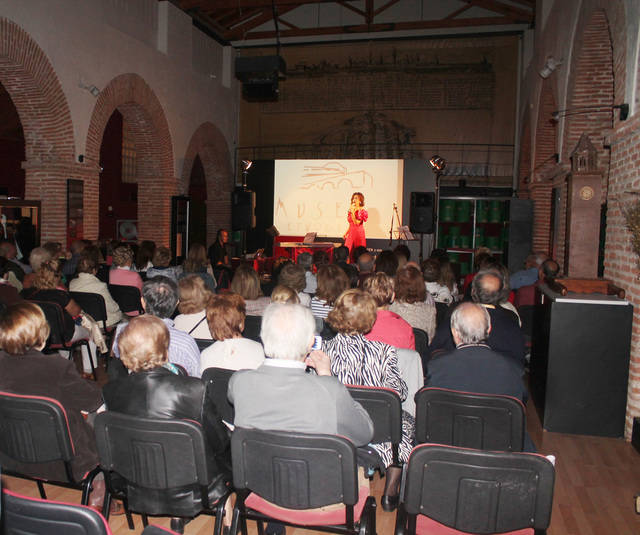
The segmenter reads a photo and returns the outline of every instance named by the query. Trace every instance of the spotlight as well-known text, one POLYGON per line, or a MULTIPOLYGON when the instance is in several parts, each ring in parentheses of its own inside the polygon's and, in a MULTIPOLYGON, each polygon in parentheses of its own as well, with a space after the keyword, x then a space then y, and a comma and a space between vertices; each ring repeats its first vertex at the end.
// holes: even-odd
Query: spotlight
POLYGON ((545 63, 541 70, 539 71, 539 75, 544 79, 548 78, 557 68, 559 66, 563 64, 563 60, 557 60, 552 56, 547 56, 545 63))
POLYGON ((446 160, 437 155, 433 155, 429 161, 429 163, 434 171, 439 172, 443 171, 446 166, 446 160))
POLYGON ((243 172, 247 172, 251 167, 253 163, 251 160, 242 160, 243 172))

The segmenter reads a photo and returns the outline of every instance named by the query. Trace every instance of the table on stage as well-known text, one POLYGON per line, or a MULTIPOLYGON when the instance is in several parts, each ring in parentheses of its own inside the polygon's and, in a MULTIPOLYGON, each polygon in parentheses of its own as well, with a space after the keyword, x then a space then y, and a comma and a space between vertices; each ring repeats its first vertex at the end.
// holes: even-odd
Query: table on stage
POLYGON ((313 253, 319 250, 323 250, 327 252, 331 261, 334 247, 341 245, 341 243, 325 242, 319 242, 305 243, 301 241, 284 241, 274 244, 274 256, 276 257, 280 256, 278 249, 283 249, 286 257, 287 256, 296 262, 298 255, 303 252, 308 252, 313 255, 313 253))

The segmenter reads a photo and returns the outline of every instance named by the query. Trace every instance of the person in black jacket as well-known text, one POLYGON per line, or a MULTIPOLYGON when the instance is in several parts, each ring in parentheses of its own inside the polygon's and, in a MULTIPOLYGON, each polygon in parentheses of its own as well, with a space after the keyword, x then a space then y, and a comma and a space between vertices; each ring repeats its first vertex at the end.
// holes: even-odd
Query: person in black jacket
MULTIPOLYGON (((208 447, 207 461, 210 468, 209 474, 217 474, 209 484, 209 499, 212 504, 225 494, 231 480, 229 436, 211 400, 205 394, 205 385, 200 379, 184 375, 178 367, 168 362, 169 332, 162 319, 147 314, 133 318, 122 331, 117 341, 121 360, 131 373, 126 376, 109 382, 103 389, 103 398, 108 410, 145 418, 176 419, 194 420, 202 424, 208 447)), ((164 499, 170 500, 172 504, 184 500, 185 510, 198 492, 177 488, 171 497, 164 495, 164 499)), ((159 500, 158 496, 148 495, 149 500, 159 500)))

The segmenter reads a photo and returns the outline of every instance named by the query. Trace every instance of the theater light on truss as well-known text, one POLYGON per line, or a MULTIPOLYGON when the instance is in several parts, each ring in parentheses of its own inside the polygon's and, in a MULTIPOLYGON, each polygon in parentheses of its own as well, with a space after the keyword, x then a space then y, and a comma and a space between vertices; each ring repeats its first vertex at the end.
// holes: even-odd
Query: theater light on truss
POLYGON ((243 172, 247 172, 251 167, 253 163, 251 160, 242 160, 243 172))
POLYGON ((443 171, 445 169, 446 165, 446 160, 437 155, 435 155, 430 158, 429 163, 433 170, 439 172, 443 171))

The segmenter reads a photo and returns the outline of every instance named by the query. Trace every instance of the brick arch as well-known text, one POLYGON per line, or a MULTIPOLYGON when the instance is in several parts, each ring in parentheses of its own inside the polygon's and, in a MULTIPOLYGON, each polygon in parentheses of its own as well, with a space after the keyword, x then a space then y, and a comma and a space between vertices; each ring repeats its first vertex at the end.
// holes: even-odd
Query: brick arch
POLYGON ((213 242, 218 228, 229 227, 231 212, 231 193, 233 185, 233 169, 230 159, 227 142, 218 128, 210 122, 205 122, 198 127, 192 136, 187 149, 184 161, 181 180, 181 191, 185 193, 189 191, 189 182, 194 161, 198 155, 204 168, 207 191, 207 243, 213 242))
MULTIPOLYGON (((613 49, 608 18, 604 9, 594 9, 581 34, 576 37, 576 51, 570 73, 570 90, 567 105, 568 109, 595 105, 610 106, 614 104, 614 68, 613 49)), ((598 152, 598 164, 603 176, 603 201, 606 196, 607 177, 610 159, 609 150, 604 147, 604 137, 614 124, 614 111, 605 109, 566 117, 563 141, 563 161, 567 162, 581 135, 587 133, 598 152)))
POLYGON ((116 109, 122 114, 132 134, 136 150, 136 160, 138 183, 138 226, 140 239, 149 239, 165 245, 169 245, 170 205, 170 196, 177 194, 178 186, 174 174, 172 141, 165 113, 155 93, 138 74, 129 73, 117 76, 101 91, 90 120, 86 146, 86 161, 95 171, 85 185, 85 194, 96 200, 84 208, 92 211, 92 215, 97 222, 99 181, 98 172, 100 148, 106 124, 116 109))
POLYGON ((5 87, 17 110, 23 129, 25 141, 25 198, 42 201, 42 240, 64 241, 66 232, 66 178, 73 176, 78 172, 74 163, 74 134, 69 107, 58 78, 48 58, 36 42, 19 26, 6 18, 0 17, 0 82, 5 87))

